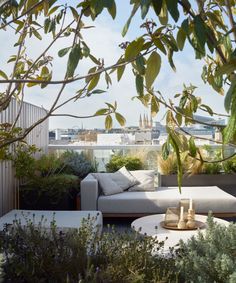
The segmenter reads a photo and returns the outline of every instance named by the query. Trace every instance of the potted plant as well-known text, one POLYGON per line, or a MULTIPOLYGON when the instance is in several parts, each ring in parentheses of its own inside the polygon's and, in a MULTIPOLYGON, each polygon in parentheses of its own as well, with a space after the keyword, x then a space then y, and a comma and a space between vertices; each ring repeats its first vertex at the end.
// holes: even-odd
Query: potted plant
POLYGON ((16 171, 16 176, 20 179, 19 200, 21 209, 50 210, 76 210, 76 196, 79 190, 79 177, 70 173, 64 172, 66 164, 63 158, 57 157, 55 154, 43 155, 38 159, 34 158, 31 152, 21 147, 18 151, 14 160, 14 164, 16 171))
MULTIPOLYGON (((220 163, 203 163, 198 160, 192 158, 187 156, 182 155, 183 173, 182 186, 217 186, 222 189, 232 194, 236 194, 234 188, 236 185, 236 180, 235 176, 236 168, 236 158, 228 160, 224 162, 220 163)), ((176 158, 174 154, 170 154, 168 158, 165 160, 159 155, 158 162, 158 169, 159 173, 158 178, 158 184, 163 187, 168 186, 178 186, 177 175, 177 163, 176 158)))

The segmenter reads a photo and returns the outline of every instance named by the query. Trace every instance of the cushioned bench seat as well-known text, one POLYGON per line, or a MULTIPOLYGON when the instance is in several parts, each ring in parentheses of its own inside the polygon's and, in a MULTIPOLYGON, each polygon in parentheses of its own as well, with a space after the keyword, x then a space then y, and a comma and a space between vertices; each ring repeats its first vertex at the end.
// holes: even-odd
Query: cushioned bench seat
POLYGON ((182 198, 191 198, 194 200, 195 208, 197 213, 208 213, 210 209, 215 213, 229 213, 236 212, 236 198, 227 193, 215 186, 210 187, 182 187, 182 193, 180 194, 177 187, 160 187, 154 192, 125 192, 109 196, 100 195, 98 199, 98 209, 104 213, 165 213, 167 207, 174 207, 179 205, 179 200, 182 198))

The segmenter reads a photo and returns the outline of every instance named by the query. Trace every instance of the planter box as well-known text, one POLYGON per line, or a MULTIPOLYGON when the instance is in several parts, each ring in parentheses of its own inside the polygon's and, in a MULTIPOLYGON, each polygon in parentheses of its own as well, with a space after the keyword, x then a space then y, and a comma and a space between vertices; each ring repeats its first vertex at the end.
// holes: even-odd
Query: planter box
POLYGON ((36 191, 29 191, 25 192, 25 191, 20 192, 19 199, 19 207, 20 209, 33 210, 76 210, 76 200, 75 196, 71 196, 70 194, 64 194, 62 198, 56 201, 55 201, 46 194, 43 194, 39 196, 36 191))
MULTIPOLYGON (((200 175, 187 176, 183 176, 182 186, 217 186, 223 190, 235 196, 236 196, 236 174, 216 174, 212 175, 206 174, 198 174, 200 175)), ((159 173, 158 179, 158 183, 160 187, 174 186, 178 186, 177 177, 177 175, 160 175, 159 173)))

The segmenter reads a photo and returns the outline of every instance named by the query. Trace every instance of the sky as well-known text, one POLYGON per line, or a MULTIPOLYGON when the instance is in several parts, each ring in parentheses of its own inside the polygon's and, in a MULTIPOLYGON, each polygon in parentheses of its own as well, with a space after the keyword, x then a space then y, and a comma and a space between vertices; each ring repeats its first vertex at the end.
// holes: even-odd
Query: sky
MULTIPOLYGON (((96 57, 104 59, 105 65, 110 65, 114 64, 123 52, 118 45, 122 42, 129 41, 136 38, 143 31, 139 29, 141 22, 140 12, 135 17, 125 38, 121 36, 122 29, 126 21, 130 14, 131 8, 129 4, 129 0, 117 0, 117 16, 114 22, 107 12, 100 15, 94 23, 87 20, 84 24, 96 26, 93 28, 87 29, 82 32, 84 39, 89 46, 92 52, 96 57)), ((177 71, 173 72, 164 56, 162 58, 162 67, 154 85, 155 89, 160 91, 166 99, 173 98, 174 95, 183 89, 183 84, 192 84, 198 87, 195 94, 202 97, 202 102, 212 107, 215 112, 224 112, 223 105, 224 98, 204 83, 201 79, 202 65, 201 61, 195 59, 192 49, 187 46, 186 51, 174 55, 174 60, 177 71)), ((149 114, 149 110, 144 107, 138 100, 131 100, 136 94, 134 75, 128 66, 121 81, 117 84, 115 75, 113 78, 113 84, 108 90, 103 82, 98 84, 97 88, 107 90, 105 94, 98 94, 82 100, 68 104, 56 113, 67 113, 81 116, 94 114, 99 108, 103 108, 106 102, 114 103, 116 100, 118 105, 118 111, 126 117, 126 126, 137 126, 140 114, 149 114)), ((104 117, 99 117, 87 119, 77 119, 66 117, 50 117, 49 124, 50 129, 61 128, 104 128, 104 117)), ((42 90, 38 86, 28 89, 25 98, 27 102, 49 109, 58 92, 59 86, 52 85, 42 90)), ((9 75, 12 65, 6 63, 9 56, 17 52, 14 46, 14 34, 10 31, 0 33, 1 52, 0 61, 3 70, 6 70, 9 75)), ((66 68, 67 60, 67 55, 63 58, 59 58, 57 54, 58 50, 71 45, 67 38, 61 40, 54 46, 50 50, 48 55, 52 56, 55 60, 53 64, 53 79, 63 79, 66 68)), ((27 53, 35 59, 46 47, 50 39, 49 37, 46 37, 41 41, 33 39, 27 47, 27 53)), ((83 86, 80 81, 67 86, 63 94, 63 99, 67 99, 83 86)), ((93 65, 87 60, 79 65, 75 73, 81 75, 88 73, 88 68, 93 65)), ((152 120, 164 122, 163 117, 165 112, 163 108, 158 115, 152 120)), ((157 20, 155 14, 149 14, 148 19, 157 20)), ((119 127, 118 123, 114 122, 114 127, 119 127)))

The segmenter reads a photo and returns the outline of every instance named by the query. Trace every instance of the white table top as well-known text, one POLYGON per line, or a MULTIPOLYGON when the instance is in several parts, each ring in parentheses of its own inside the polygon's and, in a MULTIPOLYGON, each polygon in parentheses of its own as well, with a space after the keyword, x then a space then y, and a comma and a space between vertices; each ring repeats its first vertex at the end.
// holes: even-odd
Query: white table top
MULTIPOLYGON (((169 247, 173 247, 178 244, 179 240, 181 239, 184 241, 186 241, 198 233, 198 230, 183 231, 171 230, 166 229, 162 227, 161 228, 160 222, 164 221, 165 217, 165 214, 155 214, 157 215, 153 215, 142 217, 137 219, 131 223, 131 227, 136 231, 143 235, 151 236, 156 237, 160 241, 165 241, 165 249, 169 249, 169 247)), ((206 223, 207 217, 208 216, 199 215, 195 215, 195 219, 202 222, 206 223)), ((214 221, 223 225, 229 225, 229 222, 221 219, 217 218, 214 217, 214 221)), ((201 229, 201 230, 204 234, 205 229, 201 229)))

